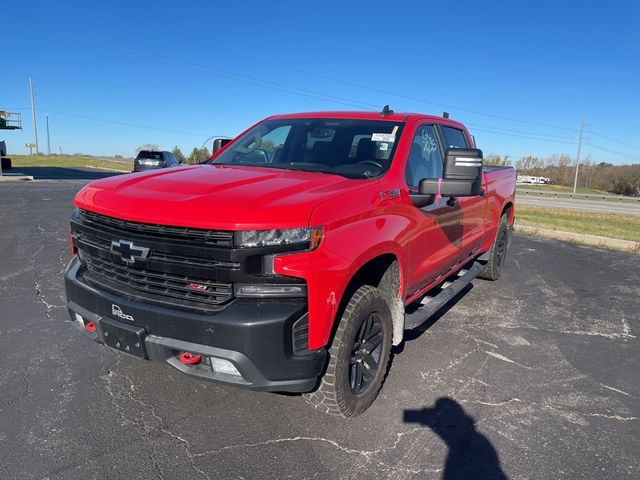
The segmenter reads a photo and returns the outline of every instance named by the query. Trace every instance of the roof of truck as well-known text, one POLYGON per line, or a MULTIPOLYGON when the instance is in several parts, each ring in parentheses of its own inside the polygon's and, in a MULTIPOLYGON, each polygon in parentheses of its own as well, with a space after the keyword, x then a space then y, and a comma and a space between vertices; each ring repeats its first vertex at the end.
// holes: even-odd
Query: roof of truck
POLYGON ((323 111, 321 112, 304 112, 287 114, 275 115, 268 118, 269 120, 278 119, 293 119, 298 118, 302 119, 313 118, 353 119, 362 120, 379 120, 397 122, 405 122, 411 119, 419 118, 440 123, 447 123, 464 128, 463 124, 454 120, 440 116, 428 115, 418 113, 406 112, 395 112, 383 116, 380 112, 366 111, 323 111))

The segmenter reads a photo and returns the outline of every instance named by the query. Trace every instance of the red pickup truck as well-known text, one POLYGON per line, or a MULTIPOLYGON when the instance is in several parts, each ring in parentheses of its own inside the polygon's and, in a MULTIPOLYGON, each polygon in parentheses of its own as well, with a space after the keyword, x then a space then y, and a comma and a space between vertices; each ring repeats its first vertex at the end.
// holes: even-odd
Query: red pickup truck
POLYGON ((482 154, 464 125, 444 117, 395 113, 386 108, 381 112, 324 112, 272 116, 256 124, 219 150, 208 163, 105 178, 87 185, 76 195, 71 221, 72 259, 64 275, 72 323, 98 342, 139 357, 168 363, 193 377, 249 388, 282 392, 301 392, 318 409, 345 417, 359 415, 373 403, 387 373, 392 345, 402 343, 404 331, 422 324, 475 277, 498 279, 506 255, 514 218, 515 171, 510 167, 482 168, 482 154))

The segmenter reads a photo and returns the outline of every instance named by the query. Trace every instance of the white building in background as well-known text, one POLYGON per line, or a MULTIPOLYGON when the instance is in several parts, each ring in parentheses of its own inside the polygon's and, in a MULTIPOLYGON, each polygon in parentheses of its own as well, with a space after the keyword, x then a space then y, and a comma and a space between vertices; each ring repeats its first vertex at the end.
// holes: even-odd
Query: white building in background
POLYGON ((517 175, 517 183, 532 184, 550 184, 551 182, 548 177, 537 176, 521 175, 517 175))

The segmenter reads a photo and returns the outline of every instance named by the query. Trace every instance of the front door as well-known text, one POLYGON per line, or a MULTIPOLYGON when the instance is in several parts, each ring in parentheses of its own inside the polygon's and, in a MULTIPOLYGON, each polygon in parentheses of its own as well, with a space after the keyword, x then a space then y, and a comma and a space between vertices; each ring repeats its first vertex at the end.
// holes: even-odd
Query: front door
MULTIPOLYGON (((461 224, 457 241, 460 260, 464 260, 473 254, 477 252, 481 245, 484 233, 484 220, 486 208, 486 200, 485 196, 473 196, 471 197, 462 197, 456 198, 457 204, 455 208, 459 210, 459 220, 461 224)), ((473 148, 471 141, 462 130, 446 125, 439 125, 444 150, 451 148, 473 148)))
MULTIPOLYGON (((406 293, 410 296, 448 271, 461 254, 459 246, 463 233, 462 211, 460 206, 448 206, 447 199, 437 196, 435 202, 422 208, 410 206, 411 218, 414 223, 413 234, 408 244, 408 282, 406 293)), ((442 147, 435 128, 433 124, 419 124, 415 130, 405 172, 406 183, 410 192, 417 192, 420 180, 425 178, 436 179, 442 178, 443 164, 442 147)))

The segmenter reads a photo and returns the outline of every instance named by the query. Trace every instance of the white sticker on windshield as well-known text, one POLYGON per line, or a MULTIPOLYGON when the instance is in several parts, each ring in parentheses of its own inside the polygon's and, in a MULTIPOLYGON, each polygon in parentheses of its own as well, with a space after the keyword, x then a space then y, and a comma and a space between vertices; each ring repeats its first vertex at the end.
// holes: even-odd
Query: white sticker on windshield
POLYGON ((373 133, 371 139, 372 141, 387 142, 395 142, 395 134, 391 133, 392 134, 384 133, 373 133))
POLYGON ((389 144, 384 142, 383 142, 379 144, 379 150, 383 151, 387 151, 388 149, 389 144))

